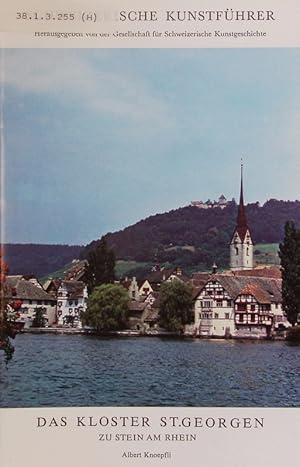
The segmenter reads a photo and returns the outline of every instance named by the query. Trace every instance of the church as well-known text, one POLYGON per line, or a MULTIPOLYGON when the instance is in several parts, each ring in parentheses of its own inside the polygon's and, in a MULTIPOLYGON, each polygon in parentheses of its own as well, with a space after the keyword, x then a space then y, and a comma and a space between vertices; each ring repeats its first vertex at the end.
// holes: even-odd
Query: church
POLYGON ((243 165, 241 165, 241 175, 240 198, 239 203, 237 220, 236 227, 234 231, 230 245, 230 266, 231 270, 236 270, 253 269, 253 243, 251 238, 250 231, 248 226, 247 221, 244 203, 243 186, 243 165))
POLYGON ((214 267, 212 274, 195 273, 191 279, 195 288, 194 303, 194 334, 200 337, 239 338, 270 338, 277 329, 284 328, 289 325, 282 307, 282 300, 281 289, 282 283, 279 268, 254 268, 253 253, 253 242, 248 224, 244 202, 243 183, 243 165, 241 165, 240 195, 236 225, 229 245, 230 253, 230 270, 219 274, 214 267))

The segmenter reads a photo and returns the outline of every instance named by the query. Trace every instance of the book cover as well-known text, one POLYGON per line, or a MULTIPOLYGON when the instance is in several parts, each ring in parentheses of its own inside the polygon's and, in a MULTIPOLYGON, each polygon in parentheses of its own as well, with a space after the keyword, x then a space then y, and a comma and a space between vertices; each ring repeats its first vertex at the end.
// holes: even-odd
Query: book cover
POLYGON ((287 462, 297 466, 295 448, 300 430, 299 345, 285 341, 287 330, 298 321, 297 312, 287 317, 283 307, 279 246, 284 240, 286 221, 296 238, 300 221, 298 186, 299 156, 299 7, 296 2, 240 1, 189 2, 184 8, 178 1, 150 2, 89 1, 13 2, 1 7, 1 256, 2 310, 14 319, 14 340, 2 329, 0 361, 0 454, 4 467, 68 465, 115 466, 165 464, 176 467, 188 461, 191 466, 281 466, 287 462), (104 267, 92 270, 93 260, 104 267))

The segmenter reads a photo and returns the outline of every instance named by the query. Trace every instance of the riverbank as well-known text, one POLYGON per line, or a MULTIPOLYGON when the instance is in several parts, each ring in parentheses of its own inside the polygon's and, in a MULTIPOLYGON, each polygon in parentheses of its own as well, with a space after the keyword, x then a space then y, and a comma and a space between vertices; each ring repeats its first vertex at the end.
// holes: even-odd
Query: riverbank
POLYGON ((90 329, 80 328, 73 328, 49 327, 47 328, 26 328, 21 331, 21 333, 30 334, 51 334, 74 335, 93 335, 101 337, 174 337, 178 338, 195 337, 195 336, 187 334, 177 333, 165 331, 147 331, 149 332, 133 330, 115 331, 98 332, 94 330, 90 329))
POLYGON ((52 327, 45 328, 26 328, 22 329, 21 333, 40 334, 70 335, 92 335, 102 337, 156 337, 190 339, 213 340, 256 340, 279 341, 283 341, 287 338, 283 335, 276 335, 271 337, 251 336, 231 336, 226 338, 215 336, 201 336, 189 333, 184 334, 177 332, 171 332, 159 330, 152 330, 147 332, 143 331, 132 330, 99 332, 91 329, 82 328, 52 327))

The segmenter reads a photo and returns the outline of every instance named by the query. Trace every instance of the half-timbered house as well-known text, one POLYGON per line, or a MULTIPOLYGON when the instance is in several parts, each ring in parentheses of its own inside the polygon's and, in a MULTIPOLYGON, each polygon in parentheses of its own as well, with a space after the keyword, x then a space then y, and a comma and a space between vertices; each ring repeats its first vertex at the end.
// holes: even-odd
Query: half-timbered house
POLYGON ((281 279, 249 276, 237 276, 225 274, 212 274, 205 285, 201 287, 195 298, 195 333, 200 336, 215 337, 269 337, 280 326, 287 327, 289 324, 282 308, 281 287, 281 279))

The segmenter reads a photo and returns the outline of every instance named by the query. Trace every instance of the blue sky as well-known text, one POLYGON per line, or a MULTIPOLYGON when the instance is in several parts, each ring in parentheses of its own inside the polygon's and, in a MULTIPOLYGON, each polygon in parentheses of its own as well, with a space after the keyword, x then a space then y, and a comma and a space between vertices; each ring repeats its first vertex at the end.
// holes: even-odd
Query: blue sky
POLYGON ((5 242, 20 242, 85 244, 107 232, 121 229, 149 215, 187 205, 193 200, 215 199, 222 193, 228 198, 238 197, 240 157, 244 158, 246 202, 263 201, 270 198, 299 200, 300 146, 300 91, 300 49, 75 49, 5 49, 4 101, 5 169, 5 242))

